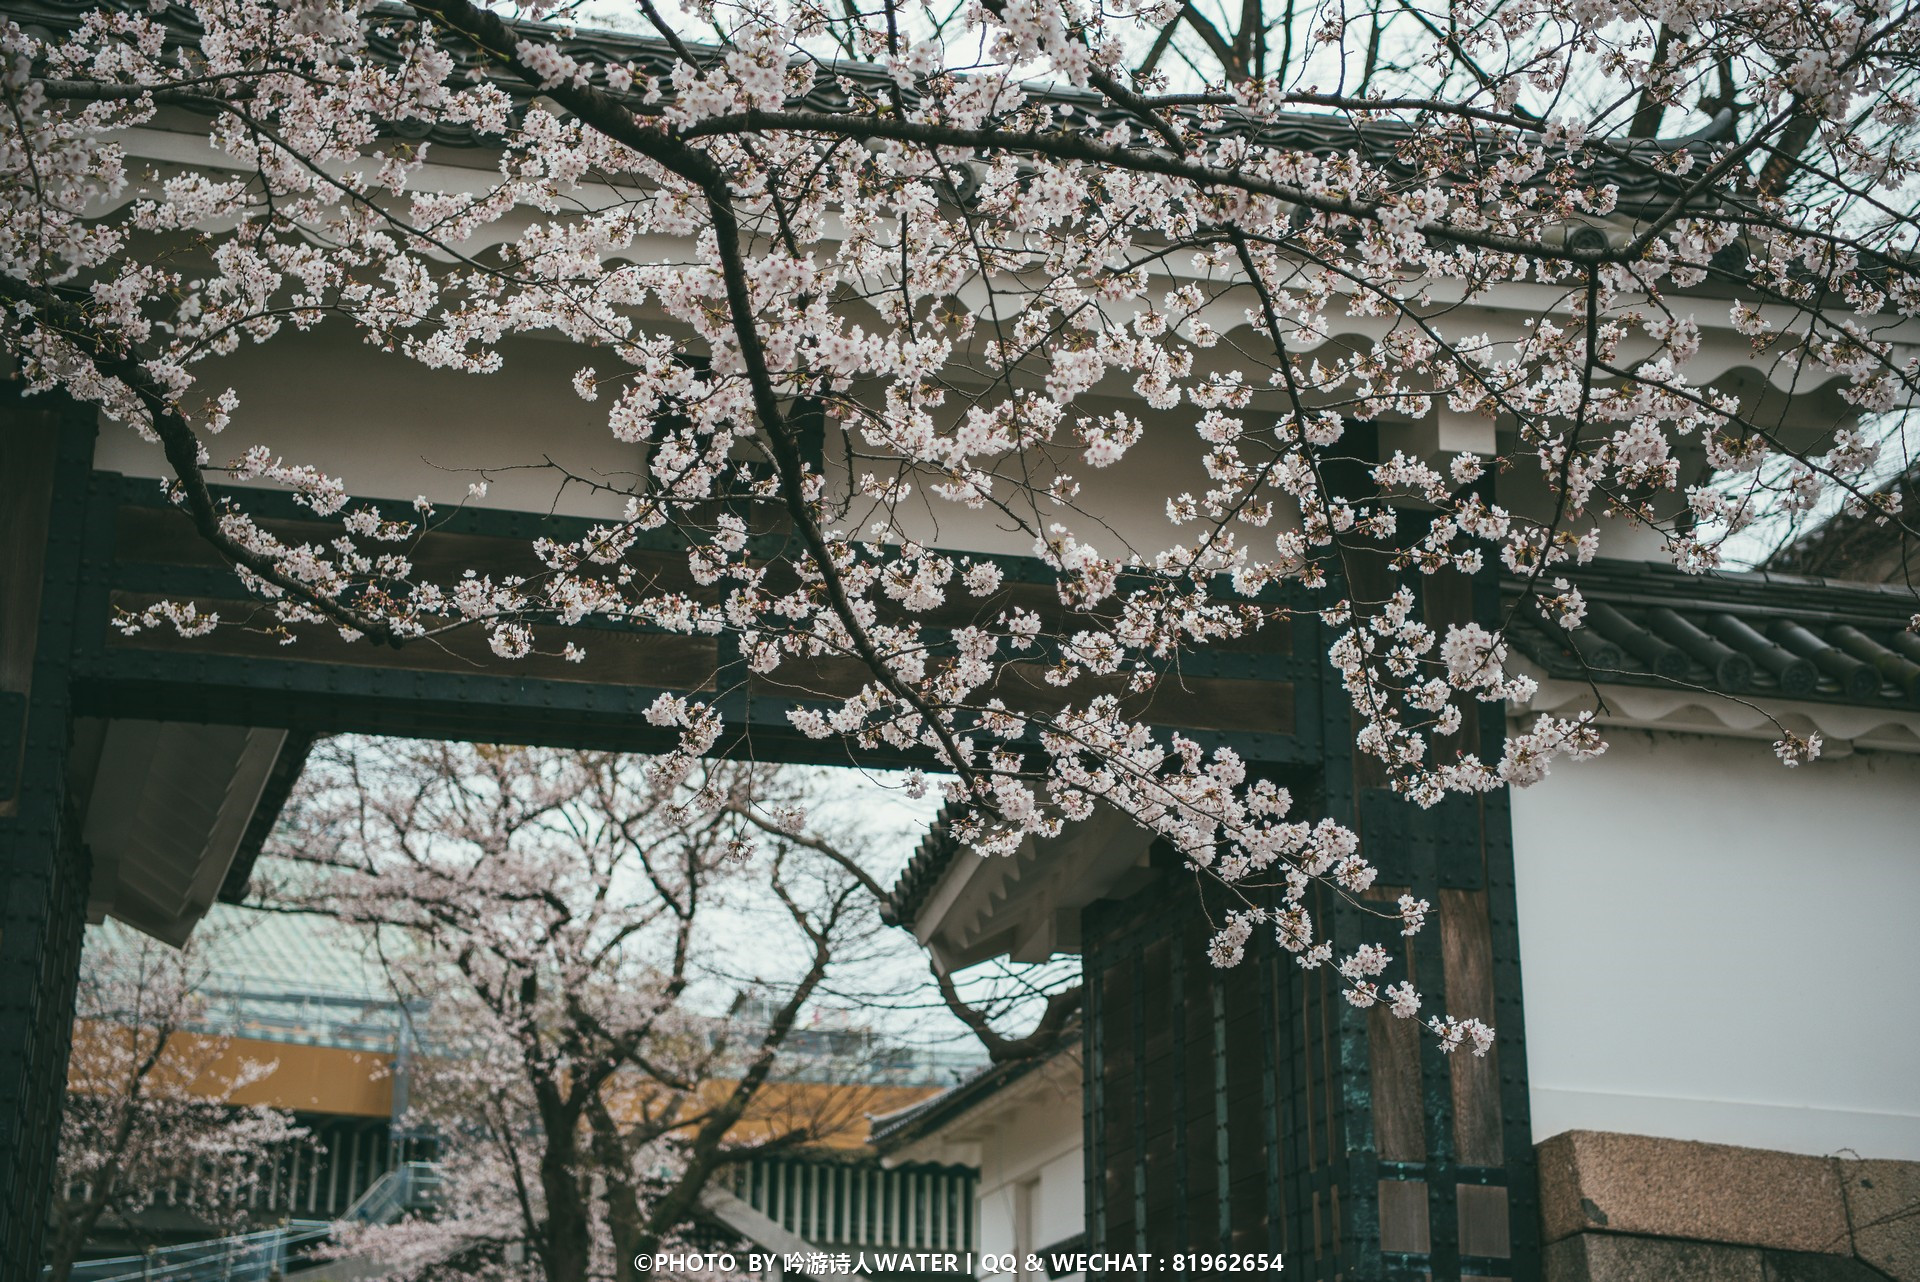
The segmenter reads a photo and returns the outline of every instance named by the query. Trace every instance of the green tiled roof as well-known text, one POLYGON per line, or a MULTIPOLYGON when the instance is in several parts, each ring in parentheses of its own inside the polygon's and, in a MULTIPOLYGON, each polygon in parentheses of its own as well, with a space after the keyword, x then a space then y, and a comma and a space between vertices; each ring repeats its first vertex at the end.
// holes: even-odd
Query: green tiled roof
MULTIPOLYGON (((383 1050, 394 1048, 402 1014, 379 967, 360 936, 323 919, 215 903, 195 937, 196 971, 205 973, 200 986, 207 1003, 200 1025, 206 1031, 265 1040, 383 1050)), ((101 943, 138 947, 142 940, 135 931, 110 920, 89 933, 101 943)))

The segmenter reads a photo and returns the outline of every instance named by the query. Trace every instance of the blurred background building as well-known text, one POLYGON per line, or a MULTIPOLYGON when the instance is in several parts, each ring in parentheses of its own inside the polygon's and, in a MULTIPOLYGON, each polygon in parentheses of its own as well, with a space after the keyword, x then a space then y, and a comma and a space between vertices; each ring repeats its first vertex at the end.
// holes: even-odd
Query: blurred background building
MULTIPOLYGON (((199 940, 204 1005, 183 1036, 223 1040, 223 1059, 271 1061, 272 1072, 235 1092, 227 1102, 289 1110, 314 1141, 287 1149, 261 1183, 245 1234, 212 1236, 178 1189, 170 1189, 131 1222, 107 1221, 89 1243, 82 1282, 261 1282, 276 1269, 296 1276, 316 1269, 306 1250, 328 1239, 334 1221, 387 1222, 404 1214, 431 1214, 436 1136, 408 1119, 410 1075, 419 1058, 436 1054, 426 1002, 400 1002, 376 960, 352 937, 320 919, 221 904, 210 909, 199 940)), ((804 1108, 809 1118, 840 1118, 839 1126, 814 1144, 735 1165, 716 1181, 700 1231, 711 1244, 894 1256, 904 1252, 965 1252, 975 1249, 976 1171, 969 1165, 928 1160, 886 1162, 866 1144, 866 1116, 908 1107, 977 1072, 985 1059, 964 1050, 910 1046, 850 1023, 819 1022, 792 1033, 770 1093, 777 1107, 804 1108)), ((771 1005, 748 1003, 712 1029, 738 1035, 771 1017, 771 1005)), ((110 920, 92 930, 131 939, 130 929, 110 920)), ((918 1277, 919 1271, 895 1271, 875 1276, 918 1277)))

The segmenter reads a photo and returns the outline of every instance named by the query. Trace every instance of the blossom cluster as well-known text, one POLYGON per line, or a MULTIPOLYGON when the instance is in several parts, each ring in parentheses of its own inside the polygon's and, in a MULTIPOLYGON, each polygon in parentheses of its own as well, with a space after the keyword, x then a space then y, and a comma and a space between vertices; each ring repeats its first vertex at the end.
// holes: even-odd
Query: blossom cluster
MULTIPOLYGON (((461 0, 420 0, 407 12, 330 0, 187 0, 188 22, 105 6, 55 34, 0 23, 9 125, 0 131, 0 329, 30 384, 85 400, 166 451, 170 492, 230 560, 283 640, 314 626, 397 645, 480 628, 502 661, 544 652, 591 662, 591 645, 554 636, 583 623, 730 640, 755 678, 849 660, 864 674, 854 693, 791 710, 799 734, 918 758, 945 776, 964 840, 1001 854, 1110 806, 1172 845, 1198 873, 1246 894, 1210 950, 1232 965, 1259 924, 1306 966, 1334 963, 1306 908, 1310 886, 1364 905, 1375 875, 1349 829, 1290 818, 1291 800, 1236 755, 1146 721, 1138 703, 1193 653, 1310 620, 1356 713, 1355 745, 1415 804, 1526 782, 1603 747, 1589 719, 1544 717, 1503 737, 1481 732, 1533 693, 1508 656, 1504 619, 1446 618, 1435 585, 1504 571, 1552 630, 1583 625, 1577 572, 1612 530, 1651 532, 1684 571, 1710 570, 1757 510, 1844 489, 1866 511, 1874 445, 1852 418, 1783 434, 1769 396, 1717 382, 1702 353, 1728 343, 1866 416, 1912 400, 1915 218, 1889 213, 1915 169, 1914 23, 1881 4, 1788 6, 1769 0, 1668 4, 1657 52, 1623 0, 1459 1, 1466 46, 1396 24, 1397 98, 1322 92, 1309 69, 1374 66, 1331 16, 1301 34, 1306 61, 1278 76, 1222 69, 1184 93, 1134 56, 1173 9, 1046 0, 968 6, 941 32, 886 4, 887 23, 751 2, 702 6, 719 44, 690 46, 665 25, 645 58, 586 52, 532 6, 517 24, 461 0), (494 374, 522 335, 554 338, 573 391, 645 460, 637 478, 595 481, 621 508, 584 535, 540 537, 535 568, 428 573, 416 553, 439 519, 425 495, 403 517, 348 497, 378 477, 337 477, 260 444, 223 455, 220 435, 252 420, 219 364, 250 346, 329 325, 426 368, 494 374), (1669 145, 1640 128, 1721 79, 1754 108, 1729 132, 1669 145), (206 483, 219 477, 281 487, 339 533, 296 542, 206 483), (131 162, 129 138, 185 114, 204 126, 208 158, 159 169, 131 162), (1365 433, 1447 421, 1482 425, 1493 451, 1374 450, 1365 433), (1045 580, 1024 594, 999 556, 945 546, 941 529, 989 523, 1045 580), (494 168, 432 166, 435 131, 470 137, 494 168), (1059 697, 1036 703, 1007 693, 1030 674, 1059 697), (1599 87, 1570 114, 1556 92, 1570 80, 1599 87), (685 556, 685 576, 654 572, 661 546, 685 556), (1866 117, 1884 144, 1866 148, 1842 125, 1866 117), (1800 169, 1772 172, 1791 139, 1800 169)), ((646 717, 681 738, 655 783, 678 785, 726 729, 711 701, 664 695, 646 717)), ((1414 1016, 1420 1000, 1367 944, 1334 966, 1352 1001, 1414 1016)), ((117 621, 196 634, 229 622, 171 601, 117 621)), ((1479 1026, 1439 1021, 1442 1043, 1486 1049, 1479 1026)), ((1427 907, 1409 896, 1381 917, 1413 932, 1427 907)))

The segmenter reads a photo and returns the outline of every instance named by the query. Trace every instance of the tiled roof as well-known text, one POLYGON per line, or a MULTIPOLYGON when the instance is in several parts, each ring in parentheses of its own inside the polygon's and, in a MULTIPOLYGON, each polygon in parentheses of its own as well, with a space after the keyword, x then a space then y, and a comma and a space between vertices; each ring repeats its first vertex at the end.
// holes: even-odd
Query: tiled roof
POLYGON ((939 812, 917 846, 907 865, 896 880, 881 908, 882 918, 889 924, 912 924, 929 895, 959 849, 959 843, 952 834, 953 803, 947 803, 939 812))
POLYGON ((244 980, 249 986, 295 993, 323 993, 382 1001, 392 999, 392 987, 371 952, 368 939, 358 931, 322 917, 223 905, 211 911, 205 961, 214 973, 230 983, 244 980))
POLYGON ((1053 1050, 1045 1054, 1001 1062, 988 1067, 951 1088, 896 1111, 870 1117, 867 1143, 885 1151, 928 1135, 1006 1087, 1023 1078, 1061 1054, 1079 1045, 1079 1024, 1072 1023, 1065 1027, 1053 1050))
MULTIPOLYGON (((1675 149, 1703 149, 1732 135, 1733 113, 1723 111, 1704 129, 1686 138, 1622 140, 1613 154, 1583 173, 1583 181, 1617 187, 1617 205, 1623 210, 1660 205, 1691 189, 1686 179, 1660 162, 1675 149)), ((1413 135, 1408 126, 1385 118, 1353 119, 1341 114, 1302 112, 1260 124, 1256 129, 1262 146, 1324 154, 1359 153, 1397 173, 1412 172, 1401 152, 1413 135)), ((665 81, 679 60, 673 48, 659 38, 593 28, 509 21, 510 27, 550 39, 566 55, 583 63, 625 63, 665 81)), ((876 64, 833 60, 793 108, 837 113, 849 108, 842 80, 874 96, 896 91, 890 72, 876 64)), ((1102 131, 1134 118, 1096 93, 1035 85, 1032 94, 1056 105, 1058 127, 1102 131)), ((101 0, 0 0, 0 11, 29 30, 66 31, 75 26, 86 12, 101 7, 101 0)), ((397 62, 402 57, 402 27, 418 21, 418 14, 402 4, 373 5, 367 48, 373 55, 397 62)), ((489 76, 523 104, 534 97, 533 89, 489 59, 455 48, 455 76, 469 72, 489 76)), ((473 145, 477 140, 467 127, 411 121, 394 126, 400 136, 431 139, 444 145, 473 145)), ((1464 166, 1484 163, 1508 136, 1496 130, 1460 131, 1464 166)), ((1216 136, 1245 136, 1256 128, 1229 112, 1190 113, 1194 126, 1216 136)), ((162 14, 173 43, 192 43, 200 34, 189 10, 172 4, 162 14)), ((691 46, 696 57, 722 57, 719 49, 697 43, 691 46)), ((145 13, 145 5, 119 0, 120 6, 145 13)), ((916 96, 910 87, 900 91, 911 106, 916 96)))
MULTIPOLYGON (((197 988, 206 1003, 195 1024, 203 1032, 265 1040, 380 1050, 393 1050, 402 1024, 402 1011, 389 983, 363 937, 320 917, 278 913, 227 904, 214 904, 195 938, 197 988)), ((140 936, 131 928, 111 920, 89 929, 89 938, 101 945, 137 948, 140 936)))
MULTIPOLYGON (((1516 611, 1510 630, 1512 645, 1554 677, 1608 683, 1700 688, 1729 695, 1781 697, 1869 706, 1920 706, 1920 636, 1908 629, 1919 602, 1909 590, 1773 573, 1724 573, 1692 577, 1659 563, 1596 562, 1573 577, 1588 603, 1587 626, 1567 634, 1528 609, 1516 611)), ((1518 582, 1504 584, 1510 604, 1518 597, 1518 582)))
MULTIPOLYGON (((1884 520, 1874 512, 1853 513, 1842 511, 1827 521, 1805 532, 1769 559, 1768 568, 1801 574, 1841 576, 1853 580, 1881 583, 1905 582, 1920 574, 1920 562, 1903 523, 1884 520)), ((1920 463, 1916 463, 1879 486, 1872 497, 1897 502, 1899 511, 1910 512, 1920 506, 1920 463)))
MULTIPOLYGON (((209 982, 222 988, 241 987, 256 991, 295 994, 319 994, 376 1001, 391 1000, 392 989, 362 937, 330 920, 313 915, 284 913, 219 903, 208 911, 204 930, 195 936, 196 970, 205 972, 209 982)), ((92 928, 89 934, 104 943, 126 948, 139 947, 140 933, 111 919, 92 928)))

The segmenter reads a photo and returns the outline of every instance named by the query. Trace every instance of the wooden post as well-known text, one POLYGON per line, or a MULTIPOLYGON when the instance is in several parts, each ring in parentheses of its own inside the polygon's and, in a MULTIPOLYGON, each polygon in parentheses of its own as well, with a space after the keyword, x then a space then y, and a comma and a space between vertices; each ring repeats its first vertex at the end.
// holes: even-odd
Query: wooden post
POLYGON ((0 898, 0 1280, 22 1282, 38 1277, 52 1191, 87 893, 87 859, 67 804, 66 770, 71 731, 69 671, 76 594, 84 548, 93 415, 55 397, 21 400, 13 387, 0 389, 0 898))

